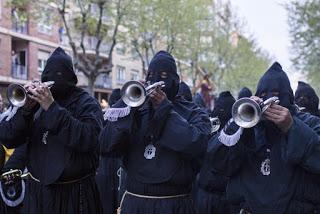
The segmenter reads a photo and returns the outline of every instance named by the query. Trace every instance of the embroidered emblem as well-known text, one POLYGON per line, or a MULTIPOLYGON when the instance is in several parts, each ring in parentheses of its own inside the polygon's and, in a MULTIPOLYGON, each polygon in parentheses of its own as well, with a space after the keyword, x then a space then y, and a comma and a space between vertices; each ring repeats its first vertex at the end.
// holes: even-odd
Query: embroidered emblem
POLYGON ((270 175, 271 171, 270 163, 270 159, 268 158, 264 160, 261 164, 261 170, 260 168, 262 175, 266 176, 270 175))
POLYGON ((42 141, 44 144, 47 144, 47 139, 49 132, 50 131, 47 131, 43 134, 42 141))
POLYGON ((151 144, 147 145, 145 148, 144 157, 149 160, 155 157, 156 149, 156 147, 155 147, 151 144))

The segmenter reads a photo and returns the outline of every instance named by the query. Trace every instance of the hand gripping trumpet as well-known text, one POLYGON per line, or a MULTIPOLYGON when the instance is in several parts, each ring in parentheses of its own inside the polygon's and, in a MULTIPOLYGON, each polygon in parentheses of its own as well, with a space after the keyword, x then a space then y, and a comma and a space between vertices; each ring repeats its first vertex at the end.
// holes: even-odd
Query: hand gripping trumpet
MULTIPOLYGON (((21 85, 19 84, 10 84, 7 89, 7 97, 9 101, 12 105, 16 107, 20 107, 24 106, 28 97, 29 92, 21 85)), ((50 81, 46 82, 42 82, 50 88, 54 83, 54 81, 50 81)))
POLYGON ((245 128, 250 128, 255 126, 260 120, 265 110, 274 103, 277 104, 279 103, 279 98, 277 97, 271 97, 263 102, 259 103, 250 98, 242 98, 236 101, 232 107, 232 117, 235 123, 239 126, 245 128))
POLYGON ((128 106, 133 107, 138 107, 142 105, 145 101, 147 97, 148 96, 155 90, 158 88, 163 88, 166 84, 162 81, 157 82, 153 84, 145 86, 141 83, 137 81, 127 81, 129 82, 125 83, 121 90, 122 99, 124 103, 128 106))

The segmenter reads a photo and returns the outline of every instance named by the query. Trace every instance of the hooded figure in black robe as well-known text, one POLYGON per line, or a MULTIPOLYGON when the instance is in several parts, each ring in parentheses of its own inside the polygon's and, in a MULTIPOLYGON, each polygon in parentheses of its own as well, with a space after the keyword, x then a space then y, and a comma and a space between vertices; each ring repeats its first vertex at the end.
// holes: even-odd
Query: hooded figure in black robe
MULTIPOLYGON (((201 168, 197 185, 196 202, 197 211, 202 214, 208 214, 215 213, 220 214, 235 213, 239 213, 239 209, 237 206, 237 209, 229 204, 226 198, 226 189, 228 181, 228 177, 215 173, 210 162, 210 158, 206 156, 204 160, 201 168)), ((220 125, 219 129, 214 135, 220 131, 225 125, 232 116, 231 113, 232 106, 235 102, 234 98, 229 91, 221 92, 215 103, 215 106, 211 115, 211 117, 216 117, 220 120, 220 125)), ((210 150, 213 145, 208 145, 208 150, 210 150)))
POLYGON ((192 94, 189 86, 184 82, 180 82, 179 87, 178 96, 180 96, 186 100, 190 102, 192 102, 193 101, 192 96, 192 94))
POLYGON ((250 89, 246 87, 244 87, 239 91, 238 98, 239 99, 248 97, 246 98, 250 98, 252 95, 252 93, 250 89))
MULTIPOLYGON (((98 187, 103 208, 103 214, 111 214, 116 213, 118 206, 119 184, 118 171, 120 167, 120 159, 112 157, 108 157, 105 153, 100 153, 99 167, 97 171, 96 180, 98 187)), ((114 89, 111 94, 108 101, 110 108, 121 98, 120 89, 114 89)), ((106 119, 104 123, 109 123, 106 119)))
MULTIPOLYGON (((160 51, 153 58, 148 69, 148 73, 146 78, 146 82, 153 83, 160 81, 165 81, 165 86, 163 89, 167 98, 163 100, 157 108, 154 108, 149 101, 145 102, 141 107, 136 108, 132 108, 128 116, 120 118, 104 128, 100 137, 101 143, 105 146, 104 150, 111 155, 116 155, 123 158, 125 170, 127 171, 126 192, 123 197, 120 209, 121 213, 126 214, 147 214, 151 213, 156 214, 164 213, 169 214, 188 214, 196 212, 192 201, 190 197, 191 186, 199 169, 197 158, 203 156, 207 146, 207 137, 210 131, 210 123, 207 114, 201 110, 194 104, 176 96, 179 88, 179 79, 174 58, 168 53, 164 51, 160 51)), ((119 101, 115 106, 123 107, 122 101, 119 101)))
POLYGON ((261 78, 258 84, 256 95, 264 100, 274 96, 279 97, 280 101, 279 105, 287 109, 291 115, 292 122, 286 131, 280 129, 274 123, 269 120, 261 120, 259 124, 252 128, 246 129, 240 129, 234 122, 228 123, 226 127, 213 140, 213 147, 210 151, 210 156, 212 167, 216 173, 223 174, 230 177, 227 192, 228 196, 243 196, 246 204, 243 208, 251 213, 288 213, 292 214, 299 213, 316 213, 320 202, 320 187, 319 183, 320 179, 320 151, 319 149, 320 119, 307 113, 298 112, 294 104, 294 96, 287 76, 279 63, 274 63, 261 78))
POLYGON ((98 136, 102 126, 102 112, 98 102, 86 92, 76 86, 77 82, 77 78, 74 72, 71 57, 66 54, 63 49, 57 48, 48 59, 46 66, 41 76, 41 82, 52 81, 56 82, 51 89, 54 101, 47 110, 38 107, 35 111, 27 111, 23 108, 19 109, 14 117, 1 125, 13 129, 6 134, 0 134, 0 138, 8 148, 16 147, 27 141, 27 166, 28 170, 32 175, 32 179, 28 179, 28 189, 24 203, 24 209, 25 213, 97 213, 101 213, 101 207, 99 195, 95 181, 94 176, 98 163, 98 136))
POLYGON ((309 112, 311 114, 316 116, 320 116, 319 109, 319 98, 316 93, 314 89, 308 84, 304 82, 300 81, 298 83, 297 91, 296 89, 294 100, 296 105, 297 104, 301 110, 301 111, 305 112, 309 112))

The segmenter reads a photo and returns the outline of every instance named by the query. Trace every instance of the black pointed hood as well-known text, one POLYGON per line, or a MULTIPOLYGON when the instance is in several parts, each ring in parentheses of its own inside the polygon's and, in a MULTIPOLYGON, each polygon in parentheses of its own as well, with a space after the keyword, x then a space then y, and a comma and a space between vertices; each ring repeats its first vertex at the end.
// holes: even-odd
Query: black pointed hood
POLYGON ((190 102, 192 102, 192 95, 191 91, 189 87, 185 82, 181 82, 179 85, 179 88, 178 95, 182 97, 186 100, 190 102))
POLYGON ((43 82, 48 81, 55 81, 56 83, 65 82, 76 85, 78 80, 77 81, 77 77, 75 74, 71 57, 67 54, 65 52, 62 48, 58 47, 51 55, 48 59, 47 63, 41 76, 41 78, 43 82))
POLYGON ((215 106, 211 115, 213 117, 218 117, 220 121, 221 125, 220 126, 222 129, 227 122, 232 116, 232 112, 231 114, 232 107, 235 102, 235 99, 229 91, 224 91, 220 93, 219 96, 215 102, 215 106))
POLYGON ((292 108, 294 104, 294 98, 292 89, 287 75, 283 70, 281 66, 278 62, 275 62, 265 73, 261 78, 258 83, 257 87, 256 96, 260 97, 264 100, 268 99, 268 98, 272 97, 274 92, 278 92, 279 94, 278 96, 280 100, 280 105, 289 109, 293 109, 292 108))
POLYGON ((146 79, 147 82, 154 83, 159 81, 163 81, 165 82, 165 86, 163 90, 166 94, 169 100, 173 100, 176 95, 177 95, 179 88, 180 79, 178 74, 175 60, 172 55, 165 51, 159 51, 152 59, 148 68, 148 73, 146 79))
POLYGON ((58 47, 51 55, 48 59, 47 63, 41 76, 41 81, 44 82, 49 81, 53 81, 56 83, 52 86, 51 90, 53 97, 58 100, 62 100, 69 96, 72 92, 78 82, 77 77, 74 71, 73 67, 73 63, 71 58, 62 48, 58 47))
POLYGON ((118 88, 117 88, 113 90, 109 98, 108 102, 110 107, 112 107, 117 101, 121 99, 121 90, 118 88))
POLYGON ((300 107, 304 107, 306 112, 308 112, 314 115, 318 115, 319 113, 318 107, 319 105, 319 98, 316 93, 314 89, 308 84, 304 82, 300 81, 298 83, 297 91, 296 89, 294 100, 295 98, 295 103, 300 107))
POLYGON ((246 98, 250 98, 252 95, 252 93, 250 89, 246 87, 244 87, 239 91, 238 98, 238 99, 248 97, 246 98))

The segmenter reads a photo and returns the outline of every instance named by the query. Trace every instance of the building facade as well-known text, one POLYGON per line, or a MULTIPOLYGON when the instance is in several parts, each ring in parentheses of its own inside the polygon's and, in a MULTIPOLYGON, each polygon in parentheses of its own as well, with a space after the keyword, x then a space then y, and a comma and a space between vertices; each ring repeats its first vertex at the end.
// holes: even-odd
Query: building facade
MULTIPOLYGON (((46 13, 46 17, 41 17, 24 19, 20 17, 15 10, 9 7, 5 0, 0 0, 0 93, 4 98, 6 95, 6 89, 9 84, 14 83, 24 84, 30 80, 39 79, 44 68, 48 57, 55 48, 61 46, 72 55, 69 47, 63 32, 63 27, 60 22, 55 20, 58 15, 53 7, 49 6, 45 9, 53 11, 46 13)), ((124 47, 119 44, 115 48, 113 55, 113 70, 109 75, 105 74, 98 77, 95 83, 95 95, 99 100, 103 99, 107 99, 113 88, 121 88, 124 82, 132 79, 137 80, 142 78, 142 72, 140 60, 132 56, 124 47)), ((87 85, 87 81, 83 73, 77 72, 79 81, 78 86, 85 88, 87 85)), ((90 49, 91 46, 94 47, 94 38, 87 37, 85 45, 90 49)), ((107 53, 108 44, 102 44, 101 53, 107 53)), ((33 17, 30 13, 28 17, 33 17)))

